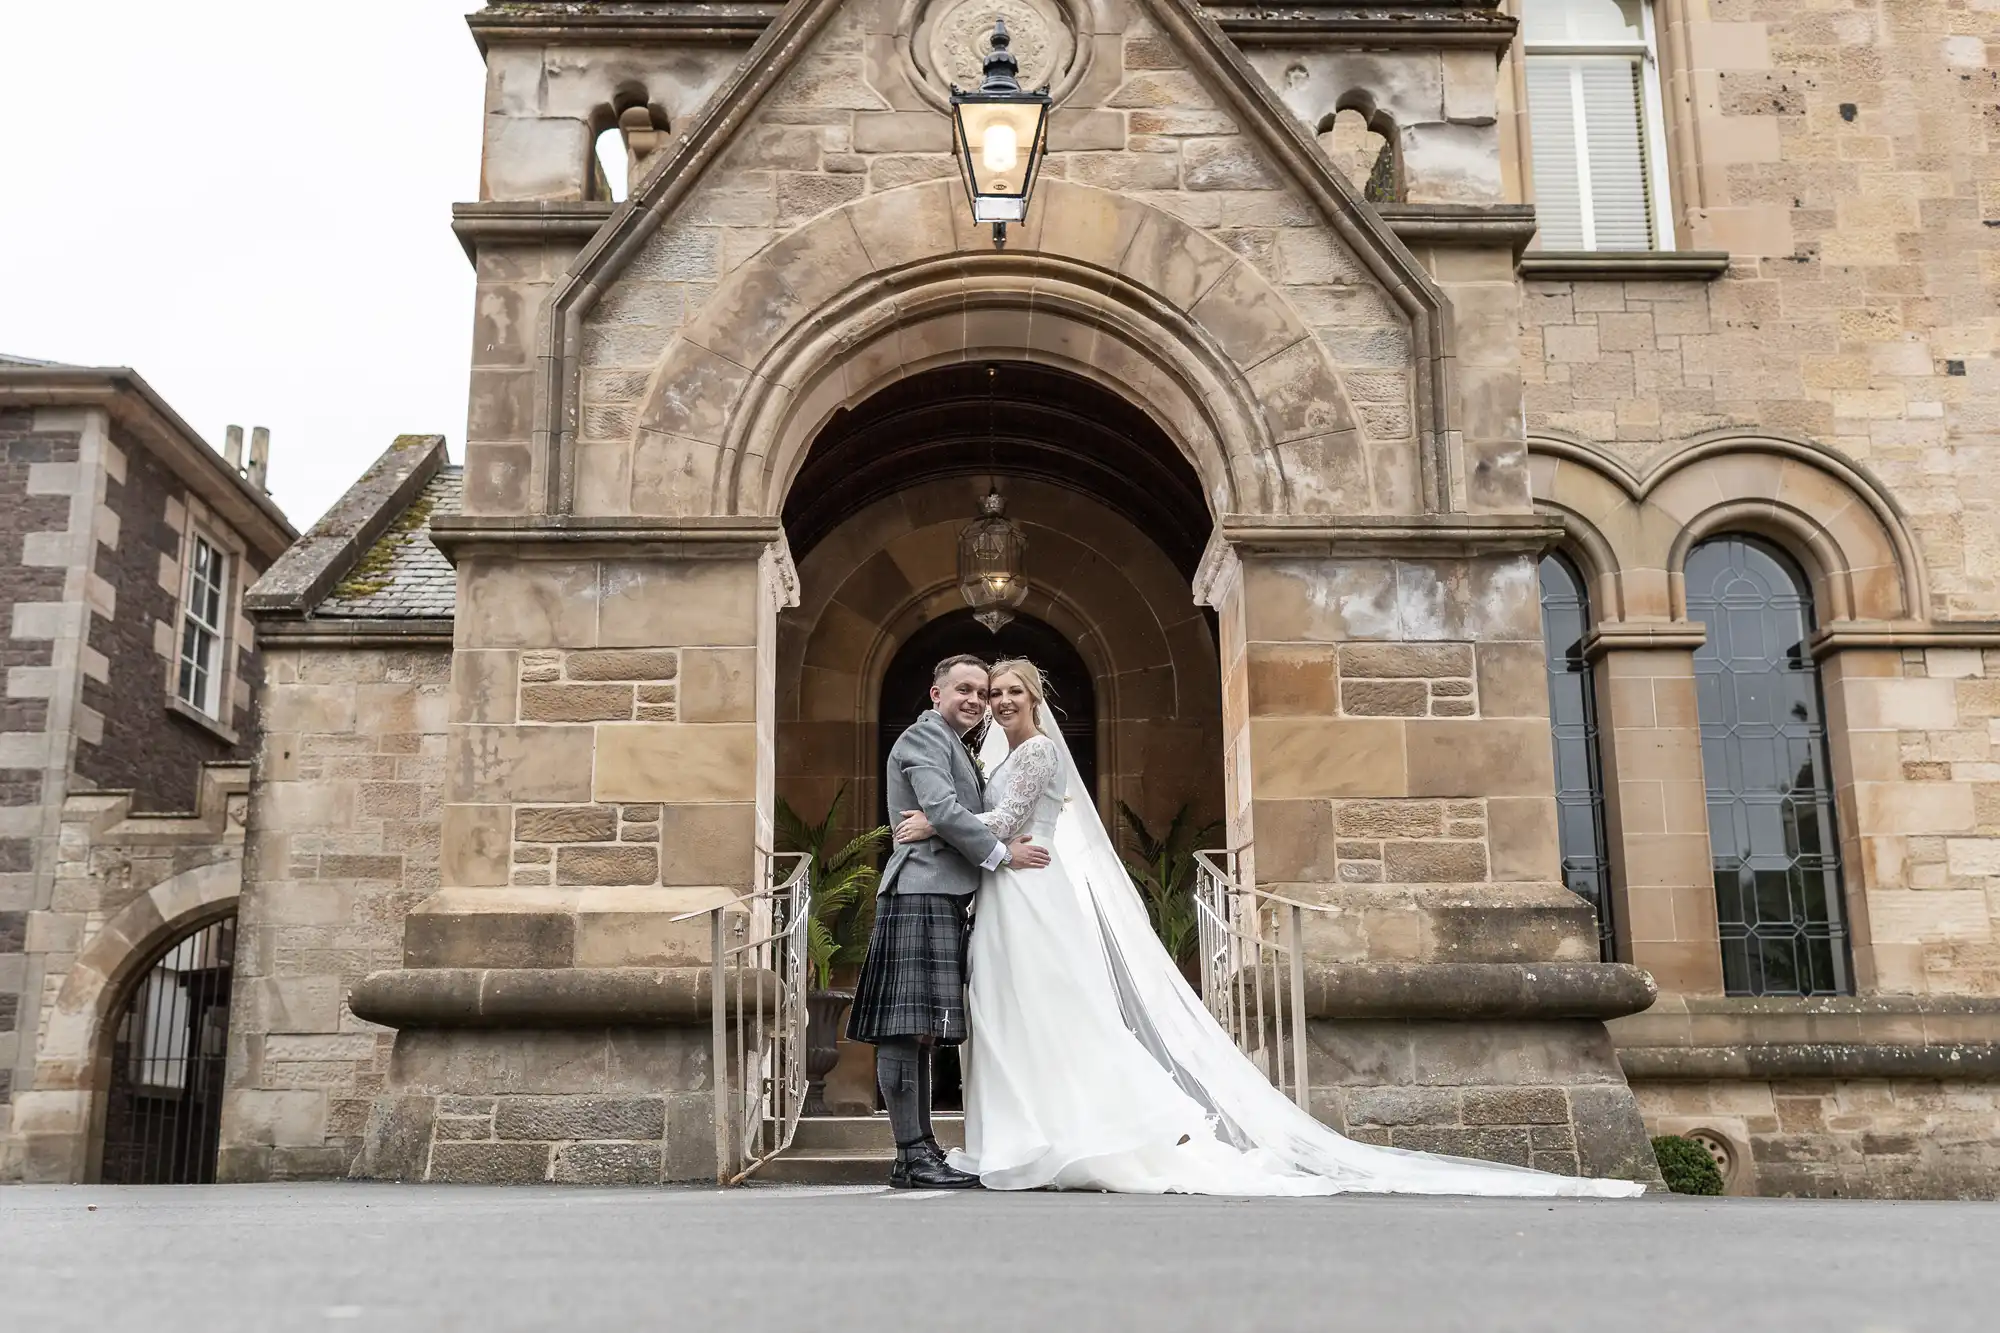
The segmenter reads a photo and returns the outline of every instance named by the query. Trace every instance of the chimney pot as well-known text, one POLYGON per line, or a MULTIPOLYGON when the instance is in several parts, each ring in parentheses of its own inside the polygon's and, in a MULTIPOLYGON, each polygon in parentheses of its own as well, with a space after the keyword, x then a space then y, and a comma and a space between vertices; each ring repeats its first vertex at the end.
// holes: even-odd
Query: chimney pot
POLYGON ((252 429, 248 466, 245 476, 257 490, 268 492, 267 481, 270 431, 266 428, 259 426, 252 429))

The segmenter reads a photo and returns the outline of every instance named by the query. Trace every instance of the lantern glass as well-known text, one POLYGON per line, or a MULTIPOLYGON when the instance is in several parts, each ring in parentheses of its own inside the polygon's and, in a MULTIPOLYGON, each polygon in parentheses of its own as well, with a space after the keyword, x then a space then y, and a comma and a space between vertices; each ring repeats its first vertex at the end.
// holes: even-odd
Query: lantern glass
POLYGON ((977 620, 994 632, 1013 618, 1013 612, 1024 603, 1030 590, 1021 568, 1027 540, 1018 525, 1004 517, 1004 502, 997 492, 988 495, 981 503, 982 516, 963 529, 959 537, 958 558, 961 595, 974 612, 977 620))
POLYGON ((1021 94, 1005 99, 987 99, 963 93, 954 108, 955 148, 966 176, 976 222, 1019 221, 1025 216, 1028 193, 1043 150, 1048 100, 1039 94, 1021 94))

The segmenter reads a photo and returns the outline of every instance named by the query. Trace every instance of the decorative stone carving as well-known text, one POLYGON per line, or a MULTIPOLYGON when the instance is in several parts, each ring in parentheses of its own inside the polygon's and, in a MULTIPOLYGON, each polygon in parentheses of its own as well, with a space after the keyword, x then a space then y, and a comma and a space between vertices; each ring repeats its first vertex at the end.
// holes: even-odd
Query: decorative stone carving
POLYGON ((994 20, 1004 19, 1012 38, 1011 49, 1020 63, 1019 80, 1024 89, 1048 88, 1058 101, 1079 80, 1088 57, 1088 45, 1078 46, 1076 18, 1067 0, 911 0, 899 29, 918 90, 941 107, 947 103, 951 86, 976 87, 994 20))

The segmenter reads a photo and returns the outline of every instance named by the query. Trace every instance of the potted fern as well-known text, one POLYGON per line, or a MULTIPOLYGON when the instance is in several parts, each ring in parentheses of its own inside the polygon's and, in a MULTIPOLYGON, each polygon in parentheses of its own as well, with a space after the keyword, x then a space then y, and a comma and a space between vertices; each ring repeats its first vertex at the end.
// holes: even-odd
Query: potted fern
POLYGON ((1195 900, 1196 852, 1221 833, 1221 820, 1196 826, 1188 806, 1182 806, 1175 814, 1164 837, 1155 837, 1138 814, 1121 800, 1120 812, 1135 845, 1137 860, 1127 862, 1127 871, 1144 900, 1154 932, 1192 985, 1198 984, 1199 920, 1195 900))
POLYGON ((812 860, 807 873, 812 915, 807 927, 810 978, 807 1002, 806 1068, 808 1087, 805 1114, 825 1114, 825 1079, 839 1060, 838 1042, 843 1018, 854 992, 831 988, 835 969, 860 960, 865 952, 875 910, 875 891, 880 878, 875 859, 890 838, 890 828, 881 825, 861 833, 836 850, 829 850, 845 796, 844 784, 819 822, 810 824, 781 797, 776 801, 776 824, 783 850, 806 853, 812 860))

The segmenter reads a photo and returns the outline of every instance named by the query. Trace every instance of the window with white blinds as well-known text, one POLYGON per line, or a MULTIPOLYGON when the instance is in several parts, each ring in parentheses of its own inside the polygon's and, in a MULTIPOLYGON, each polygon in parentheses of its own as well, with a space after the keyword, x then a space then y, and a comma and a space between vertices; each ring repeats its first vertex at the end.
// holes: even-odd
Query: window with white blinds
POLYGON ((1644 250, 1671 247, 1658 133, 1660 115, 1650 11, 1644 0, 1524 0, 1523 37, 1536 206, 1542 248, 1549 250, 1644 250))

